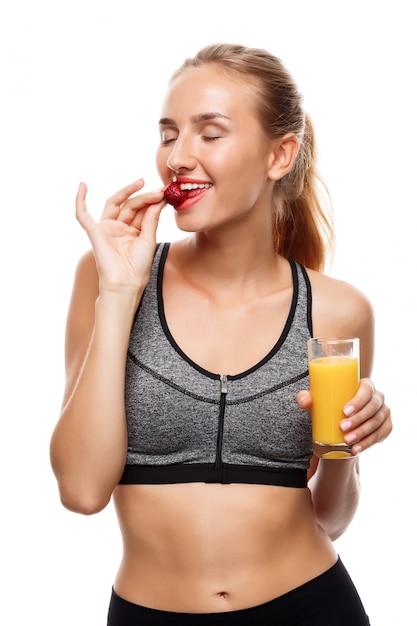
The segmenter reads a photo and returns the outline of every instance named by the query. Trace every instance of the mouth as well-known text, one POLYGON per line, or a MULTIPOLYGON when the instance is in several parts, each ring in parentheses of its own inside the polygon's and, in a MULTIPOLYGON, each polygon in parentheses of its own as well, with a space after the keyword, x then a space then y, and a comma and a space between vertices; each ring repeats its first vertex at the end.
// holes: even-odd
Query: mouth
POLYGON ((187 200, 198 197, 208 189, 213 186, 211 183, 197 184, 199 183, 180 183, 180 187, 181 191, 185 194, 187 200))
POLYGON ((185 180, 180 181, 174 178, 174 181, 167 186, 164 193, 166 201, 175 208, 181 207, 183 208, 187 208, 193 204, 192 200, 197 198, 214 185, 212 183, 204 182, 200 182, 185 180), (187 205, 183 207, 184 203, 187 205))

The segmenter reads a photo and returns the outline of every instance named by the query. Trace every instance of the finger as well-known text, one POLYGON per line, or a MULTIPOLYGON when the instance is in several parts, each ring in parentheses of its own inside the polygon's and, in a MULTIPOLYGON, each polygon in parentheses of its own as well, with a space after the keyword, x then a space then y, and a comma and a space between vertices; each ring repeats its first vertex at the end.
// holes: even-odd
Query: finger
POLYGON ((382 409, 370 420, 354 433, 358 438, 352 443, 352 450, 355 455, 369 448, 377 443, 380 443, 388 437, 392 431, 392 422, 390 409, 384 405, 382 409))
POLYGON ((156 232, 158 228, 159 219, 162 209, 166 206, 166 202, 157 202, 159 203, 152 204, 142 211, 139 211, 136 216, 131 225, 139 234, 139 238, 147 243, 149 246, 154 247, 156 242, 156 232))
POLYGON ((137 214, 140 213, 146 208, 153 204, 161 202, 163 195, 163 190, 159 190, 132 197, 122 205, 117 219, 118 219, 128 224, 135 225, 141 222, 141 216, 137 214), (132 222, 136 219, 136 224, 132 222))
POLYGON ((350 400, 346 404, 343 409, 344 416, 351 418, 355 414, 361 410, 372 398, 375 394, 375 388, 372 382, 369 378, 364 378, 359 381, 359 385, 358 390, 355 396, 350 400))
MULTIPOLYGON (((374 428, 371 421, 385 405, 384 404, 384 396, 380 391, 375 391, 368 401, 363 407, 355 409, 357 412, 350 414, 348 418, 341 421, 340 423, 340 427, 343 432, 348 434, 345 438, 346 443, 350 444, 368 434, 368 432, 374 428)), ((346 409, 344 411, 346 415, 346 409)))
POLYGON ((132 195, 144 187, 144 182, 143 177, 121 189, 108 199, 105 205, 103 212, 102 218, 116 219, 120 212, 120 208, 132 195))
MULTIPOLYGON (((356 452, 358 452, 384 440, 390 433, 392 429, 391 411, 385 404, 383 400, 383 394, 376 392, 375 397, 378 401, 376 409, 372 408, 372 402, 367 406, 371 412, 370 416, 359 422, 359 425, 351 424, 348 429, 343 422, 341 426, 346 433, 344 437, 345 442, 349 445, 354 445, 356 452)), ((358 413, 358 419, 362 414, 358 413)))
POLYGON ((141 216, 140 237, 146 241, 151 245, 154 246, 156 242, 156 234, 160 216, 162 210, 165 205, 166 207, 166 202, 163 201, 158 203, 150 205, 145 211, 141 212, 141 216))
POLYGON ((159 220, 160 212, 167 204, 165 200, 164 200, 160 202, 154 202, 148 205, 147 209, 136 211, 134 216, 131 222, 131 226, 135 228, 140 231, 142 228, 142 224, 145 216, 150 209, 152 212, 152 206, 157 206, 158 222, 159 220))
POLYGON ((306 410, 311 408, 312 404, 312 398, 310 393, 306 390, 301 390, 303 391, 298 392, 296 398, 299 408, 306 410))
POLYGON ((95 222, 91 215, 87 212, 86 202, 87 186, 85 182, 80 182, 78 190, 76 196, 76 217, 80 224, 86 229, 95 222))

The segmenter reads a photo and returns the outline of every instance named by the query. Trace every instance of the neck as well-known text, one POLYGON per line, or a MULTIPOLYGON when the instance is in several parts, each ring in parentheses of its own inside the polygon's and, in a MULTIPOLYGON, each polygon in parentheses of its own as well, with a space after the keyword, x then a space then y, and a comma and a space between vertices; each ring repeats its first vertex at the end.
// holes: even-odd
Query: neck
POLYGON ((231 297, 245 300, 265 294, 276 289, 279 276, 283 273, 286 261, 274 251, 272 235, 259 237, 252 235, 240 239, 212 237, 212 234, 198 233, 185 240, 186 250, 186 257, 184 269, 192 281, 200 284, 206 290, 220 299, 227 300, 231 297))

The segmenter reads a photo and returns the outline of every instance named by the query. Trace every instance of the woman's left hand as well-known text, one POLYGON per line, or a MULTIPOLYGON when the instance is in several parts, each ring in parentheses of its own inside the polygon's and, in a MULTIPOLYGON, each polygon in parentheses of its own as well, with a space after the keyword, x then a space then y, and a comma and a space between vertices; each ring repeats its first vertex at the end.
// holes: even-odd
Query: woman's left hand
MULTIPOLYGON (((357 454, 386 439, 392 430, 391 410, 386 406, 384 394, 376 389, 369 378, 362 378, 357 393, 344 407, 345 419, 341 421, 340 426, 344 434, 345 442, 352 447, 352 453, 357 454)), ((310 409, 312 402, 311 393, 302 390, 297 396, 298 405, 302 409, 310 409)))

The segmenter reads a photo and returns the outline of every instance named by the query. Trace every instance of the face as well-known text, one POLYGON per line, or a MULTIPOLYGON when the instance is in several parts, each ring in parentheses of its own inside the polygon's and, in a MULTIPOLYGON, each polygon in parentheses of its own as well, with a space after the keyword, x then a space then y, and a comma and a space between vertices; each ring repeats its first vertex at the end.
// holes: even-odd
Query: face
POLYGON ((157 167, 164 185, 176 180, 188 191, 187 198, 175 211, 178 226, 184 230, 193 231, 216 227, 226 223, 247 221, 256 209, 265 210, 265 214, 270 215, 273 182, 268 175, 271 160, 272 142, 267 138, 260 125, 253 102, 254 92, 247 83, 228 75, 220 68, 214 65, 208 65, 197 68, 189 68, 171 82, 162 108, 160 124, 161 142, 157 152, 157 167))

